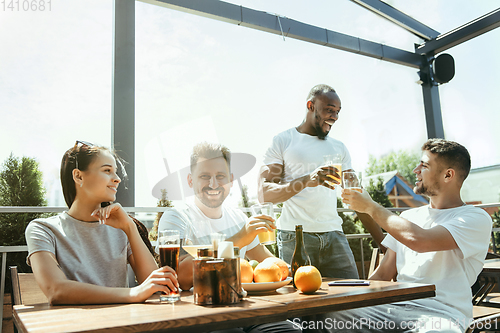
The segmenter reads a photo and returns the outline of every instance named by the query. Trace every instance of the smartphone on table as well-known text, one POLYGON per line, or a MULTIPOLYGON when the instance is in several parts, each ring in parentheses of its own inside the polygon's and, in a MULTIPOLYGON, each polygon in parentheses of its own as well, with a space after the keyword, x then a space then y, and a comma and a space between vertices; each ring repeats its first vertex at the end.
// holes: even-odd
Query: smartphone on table
POLYGON ((331 286, 365 286, 370 285, 370 281, 368 280, 338 280, 336 281, 332 281, 328 282, 328 285, 331 286))

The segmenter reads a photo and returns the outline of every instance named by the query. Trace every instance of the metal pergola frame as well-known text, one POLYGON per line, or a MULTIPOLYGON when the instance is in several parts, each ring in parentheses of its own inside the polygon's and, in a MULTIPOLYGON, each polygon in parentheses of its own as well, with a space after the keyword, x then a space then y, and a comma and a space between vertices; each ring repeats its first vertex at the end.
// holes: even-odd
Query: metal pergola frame
MULTIPOLYGON (((500 26, 500 8, 474 20, 447 33, 442 34, 427 26, 380 0, 350 0, 387 19, 423 39, 424 43, 415 46, 415 52, 410 52, 367 40, 322 28, 277 15, 217 0, 137 0, 139 1, 217 20, 337 49, 370 57, 417 69, 422 79, 422 89, 428 138, 445 138, 441 112, 438 85, 433 78, 432 62, 438 53, 460 44, 500 26)), ((112 107, 112 146, 130 163, 127 167, 129 179, 128 191, 119 191, 117 200, 125 206, 134 206, 135 142, 135 0, 114 0, 112 107)))

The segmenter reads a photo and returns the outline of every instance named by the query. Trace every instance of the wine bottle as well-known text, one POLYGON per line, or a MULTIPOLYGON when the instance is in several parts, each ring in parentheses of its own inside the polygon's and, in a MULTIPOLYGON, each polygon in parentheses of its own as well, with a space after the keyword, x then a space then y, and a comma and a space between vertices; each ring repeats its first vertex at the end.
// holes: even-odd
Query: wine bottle
POLYGON ((295 280, 294 282, 295 273, 299 267, 311 265, 311 261, 306 251, 303 240, 303 230, 302 225, 296 225, 295 228, 296 237, 295 240, 296 241, 295 248, 292 258, 291 263, 293 285, 295 288, 295 280))

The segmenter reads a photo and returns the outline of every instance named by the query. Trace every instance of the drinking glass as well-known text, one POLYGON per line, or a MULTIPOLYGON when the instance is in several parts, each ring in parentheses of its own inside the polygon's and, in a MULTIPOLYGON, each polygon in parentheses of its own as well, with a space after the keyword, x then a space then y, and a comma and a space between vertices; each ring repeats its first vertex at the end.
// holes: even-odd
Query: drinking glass
MULTIPOLYGON (((178 272, 179 255, 180 247, 180 232, 177 230, 164 230, 159 232, 158 239, 159 244, 160 262, 161 266, 169 266, 177 272, 178 272)), ((174 303, 180 300, 180 295, 178 290, 176 291, 171 291, 167 294, 160 294, 160 302, 174 303)))
POLYGON ((355 172, 343 172, 342 176, 343 180, 343 188, 357 191, 361 193, 362 191, 360 177, 359 179, 355 172))
POLYGON ((185 235, 182 241, 182 247, 184 251, 185 251, 193 257, 196 258, 198 257, 198 249, 203 248, 207 248, 212 251, 213 247, 210 241, 205 238, 205 241, 200 241, 199 234, 200 236, 201 232, 189 225, 185 231, 185 235))
MULTIPOLYGON (((334 166, 338 171, 338 175, 341 176, 342 174, 342 158, 341 154, 331 154, 329 155, 323 155, 325 167, 326 166, 334 166)), ((342 180, 332 175, 328 175, 328 177, 337 180, 340 184, 342 180)), ((326 181, 328 184, 332 186, 337 186, 339 185, 334 183, 326 181)))
MULTIPOLYGON (((274 207, 272 203, 265 203, 261 204, 252 205, 251 209, 253 217, 260 215, 268 215, 274 219, 274 207)), ((267 230, 267 231, 259 233, 258 235, 260 243, 264 245, 267 245, 276 243, 276 237, 274 229, 271 231, 267 230)))

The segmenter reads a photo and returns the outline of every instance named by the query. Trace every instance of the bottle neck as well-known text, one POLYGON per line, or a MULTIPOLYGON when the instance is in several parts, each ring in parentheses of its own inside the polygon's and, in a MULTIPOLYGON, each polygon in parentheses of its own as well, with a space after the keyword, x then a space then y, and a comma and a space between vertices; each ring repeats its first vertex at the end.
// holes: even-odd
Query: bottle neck
POLYGON ((302 246, 303 242, 303 230, 301 229, 296 229, 296 244, 300 246, 302 246))

